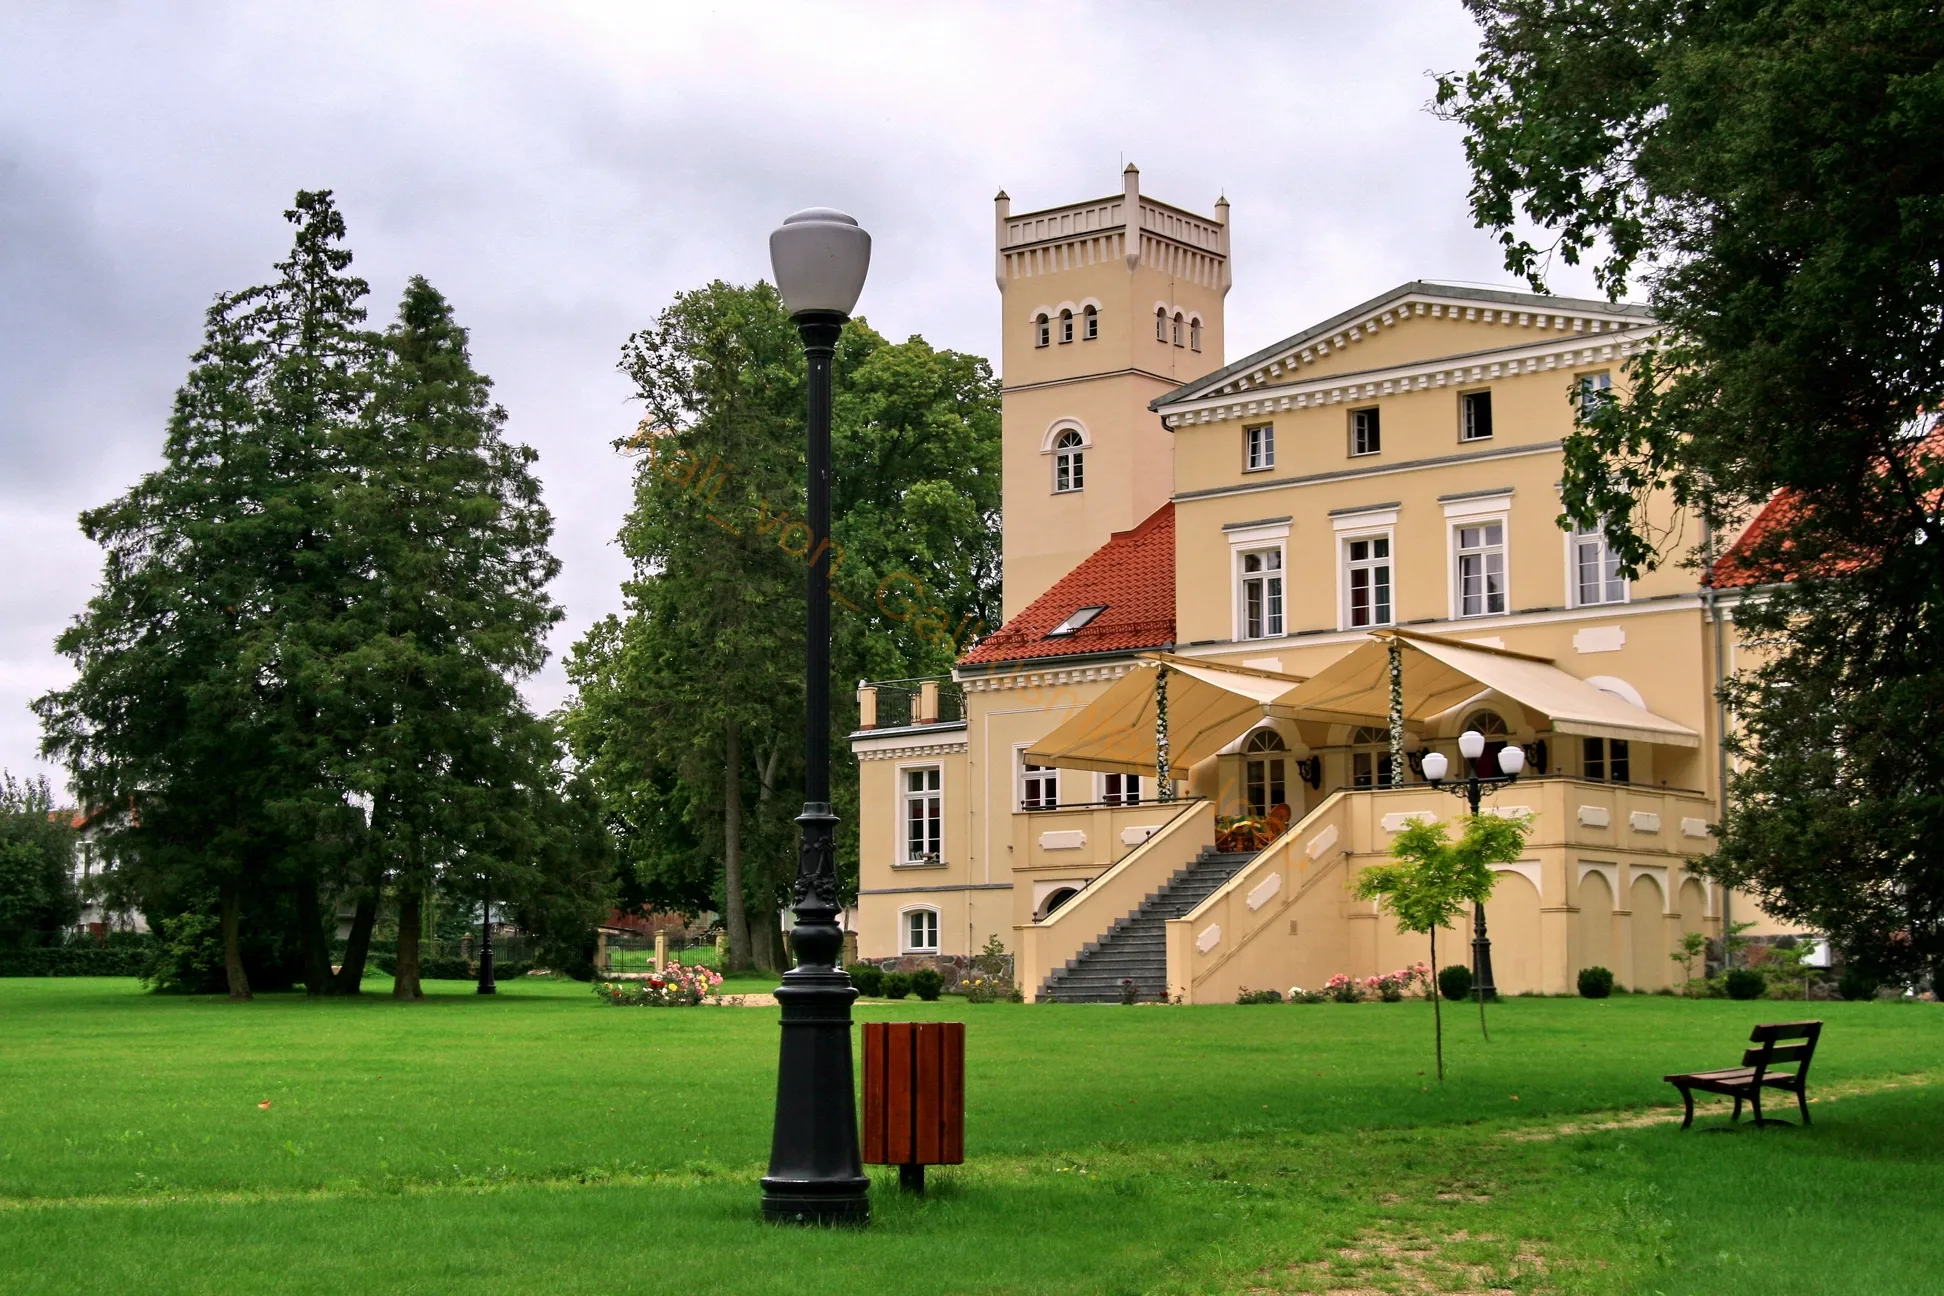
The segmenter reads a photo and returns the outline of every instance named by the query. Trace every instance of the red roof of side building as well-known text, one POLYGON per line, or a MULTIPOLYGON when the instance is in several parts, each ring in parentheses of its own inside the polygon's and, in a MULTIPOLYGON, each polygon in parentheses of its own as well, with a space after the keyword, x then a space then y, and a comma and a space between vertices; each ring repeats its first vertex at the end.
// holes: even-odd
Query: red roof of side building
POLYGON ((1006 662, 1172 647, 1175 633, 1175 537, 1173 504, 1168 503, 1130 530, 1113 533, 1108 542, 1012 619, 960 658, 960 665, 980 666, 1006 662), (1081 608, 1102 607, 1103 611, 1074 633, 1049 637, 1049 633, 1081 608))

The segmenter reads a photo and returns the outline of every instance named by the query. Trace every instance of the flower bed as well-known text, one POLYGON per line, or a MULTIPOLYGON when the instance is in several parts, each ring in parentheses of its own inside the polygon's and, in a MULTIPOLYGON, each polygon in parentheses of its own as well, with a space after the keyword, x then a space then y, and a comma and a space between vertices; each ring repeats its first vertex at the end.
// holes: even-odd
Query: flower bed
POLYGON ((594 993, 605 1002, 617 1006, 673 1007, 699 1005, 712 996, 718 998, 723 977, 712 969, 703 966, 671 965, 663 972, 601 980, 593 982, 594 993))
POLYGON ((1339 974, 1331 977, 1320 990, 1306 990, 1301 986, 1291 987, 1287 1000, 1292 1003, 1319 1003, 1328 1001, 1351 1003, 1371 1001, 1397 1002, 1412 992, 1428 998, 1432 992, 1432 971, 1427 963, 1420 962, 1388 973, 1360 978, 1339 974))

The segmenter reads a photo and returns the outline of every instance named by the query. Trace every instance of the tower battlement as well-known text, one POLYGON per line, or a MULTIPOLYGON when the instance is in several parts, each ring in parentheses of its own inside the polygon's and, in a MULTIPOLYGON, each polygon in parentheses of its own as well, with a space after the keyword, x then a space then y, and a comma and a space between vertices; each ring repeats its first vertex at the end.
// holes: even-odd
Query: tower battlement
POLYGON ((1009 196, 1002 190, 995 199, 995 277, 1002 292, 1008 280, 1038 276, 1122 258, 1130 271, 1143 264, 1225 293, 1231 282, 1229 271, 1229 205, 1225 197, 1217 200, 1214 217, 1204 217, 1139 193, 1139 170, 1131 164, 1123 172, 1124 189, 1121 194, 1013 215, 1009 196))

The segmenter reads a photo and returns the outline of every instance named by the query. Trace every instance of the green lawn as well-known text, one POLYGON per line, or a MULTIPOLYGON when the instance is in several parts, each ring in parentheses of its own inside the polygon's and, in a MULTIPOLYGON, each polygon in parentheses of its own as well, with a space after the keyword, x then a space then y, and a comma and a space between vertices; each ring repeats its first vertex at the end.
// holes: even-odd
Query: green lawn
POLYGON ((1496 1008, 1489 1044, 1463 1012, 1447 1015, 1449 1084, 1432 1080, 1428 1004, 1164 1008, 864 1003, 860 1019, 964 1018, 968 1025, 968 1165, 934 1172, 928 1202, 903 1201, 881 1169, 868 1232, 810 1233, 761 1225, 756 1210, 775 1080, 776 1010, 604 1008, 580 985, 522 979, 486 1001, 449 982, 422 1005, 268 996, 250 1004, 144 995, 122 980, 0 980, 0 1292, 89 1292, 683 1291, 740 1293, 1450 1291, 1944 1293, 1935 1244, 1944 1223, 1944 1009, 1899 1003, 1815 1005, 1827 1023, 1815 1074, 1814 1128, 1684 1134, 1649 1117, 1672 1098, 1660 1073, 1730 1062, 1752 1022, 1801 1015, 1800 1005, 1668 999, 1511 1000, 1496 1008))

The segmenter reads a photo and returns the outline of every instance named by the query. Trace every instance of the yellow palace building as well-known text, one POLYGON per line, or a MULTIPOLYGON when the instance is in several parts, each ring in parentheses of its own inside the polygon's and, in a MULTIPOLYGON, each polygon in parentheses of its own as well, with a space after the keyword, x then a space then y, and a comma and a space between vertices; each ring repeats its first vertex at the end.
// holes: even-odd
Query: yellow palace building
MULTIPOLYGON (((1028 998, 1115 999, 1129 980, 1140 998, 1225 1003, 1245 988, 1317 987, 1334 974, 1371 975, 1428 957, 1425 943, 1351 895, 1350 883, 1412 818, 1456 819, 1463 801, 1423 780, 1423 755, 1440 751, 1460 771, 1459 733, 1483 734, 1487 771, 1507 743, 1524 750, 1526 774, 1486 799, 1489 810, 1532 817, 1526 858, 1504 867, 1485 917, 1500 991, 1570 992, 1579 968, 1602 964, 1629 988, 1673 985, 1680 937, 1759 913, 1688 870, 1686 860, 1710 849, 1722 771, 1716 683, 1733 631, 1693 572, 1669 568, 1626 582, 1598 536, 1561 532, 1559 483, 1576 401, 1602 399, 1655 323, 1640 307, 1412 281, 1225 365, 1223 303, 1231 282, 1228 203, 1206 217, 1144 196, 1130 165, 1121 194, 1017 215, 997 198, 994 265, 1003 316, 1004 625, 962 656, 950 679, 860 685, 861 861, 856 927, 861 957, 960 960, 999 937, 1028 998)), ((1469 961, 1470 925, 1440 936, 1439 962, 1469 961)))

